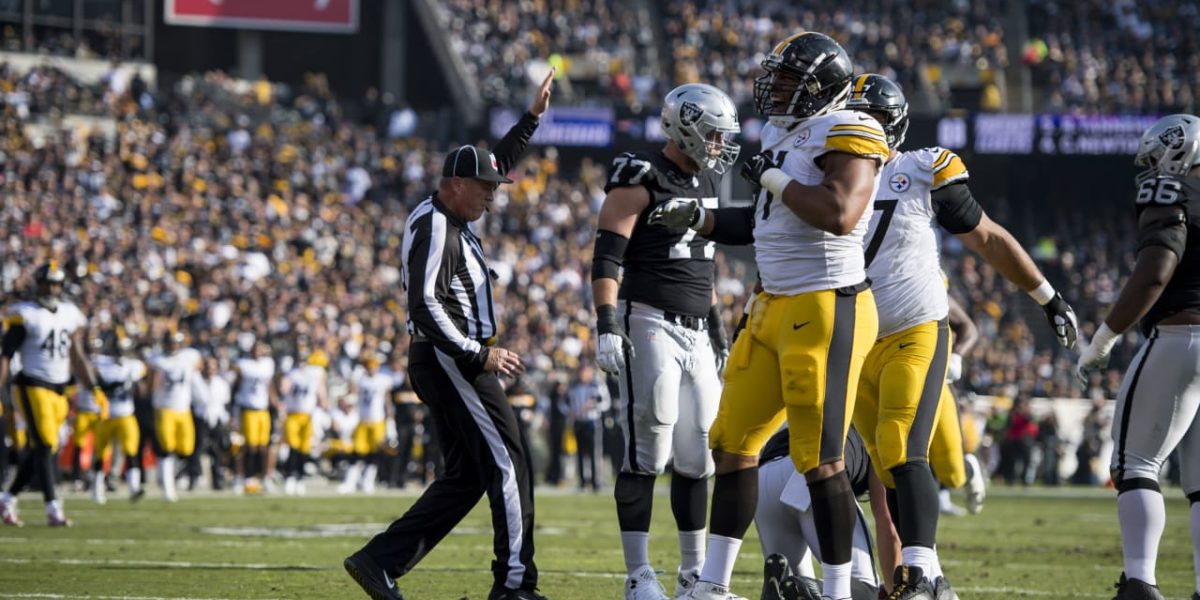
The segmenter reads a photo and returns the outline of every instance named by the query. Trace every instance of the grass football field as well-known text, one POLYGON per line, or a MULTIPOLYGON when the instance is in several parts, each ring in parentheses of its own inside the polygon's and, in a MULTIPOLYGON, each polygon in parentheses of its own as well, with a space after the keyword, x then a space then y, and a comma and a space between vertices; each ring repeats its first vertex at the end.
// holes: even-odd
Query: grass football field
MULTIPOLYGON (((340 561, 414 501, 413 493, 382 493, 374 496, 236 497, 201 493, 170 505, 151 495, 135 506, 117 494, 104 506, 94 505, 80 495, 67 495, 66 507, 76 526, 66 530, 46 527, 40 497, 27 494, 20 499, 25 528, 0 528, 0 598, 181 599, 365 599, 343 570, 340 561)), ((982 515, 958 518, 943 517, 939 542, 945 568, 962 599, 1043 598, 1109 598, 1121 565, 1113 492, 1102 490, 995 490, 982 515)), ((623 566, 611 497, 607 495, 583 495, 540 489, 537 497, 538 551, 542 591, 553 600, 621 599, 623 566)), ((484 600, 490 584, 490 520, 483 502, 415 571, 398 581, 408 599, 484 600)), ((1169 490, 1167 526, 1158 566, 1159 583, 1168 599, 1189 599, 1193 583, 1188 508, 1177 490, 1169 490)), ((659 568, 674 571, 678 553, 664 486, 660 485, 652 537, 652 562, 659 568)), ((762 558, 753 532, 738 561, 733 590, 757 599, 762 558)), ((665 573, 662 579, 670 592, 674 579, 665 573)))

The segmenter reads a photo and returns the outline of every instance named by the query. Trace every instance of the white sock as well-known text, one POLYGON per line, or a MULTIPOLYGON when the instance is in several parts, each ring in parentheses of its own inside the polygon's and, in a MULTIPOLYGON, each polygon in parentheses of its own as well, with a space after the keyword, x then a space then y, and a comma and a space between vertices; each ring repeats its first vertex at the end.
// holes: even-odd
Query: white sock
POLYGON ((622 546, 627 573, 631 576, 642 568, 650 566, 648 555, 649 555, 649 532, 621 531, 622 546))
POLYGON ((930 582, 934 582, 939 578, 944 576, 944 573, 940 564, 940 559, 935 545, 933 552, 932 562, 930 566, 930 570, 926 575, 930 582))
POLYGON ((164 490, 169 491, 173 491, 175 487, 175 455, 168 455, 162 459, 161 468, 161 484, 164 490))
POLYGON ((680 531, 678 534, 680 549, 680 568, 684 571, 701 568, 705 560, 705 545, 706 529, 692 531, 680 531))
POLYGON ((15 498, 10 492, 4 491, 0 496, 0 503, 7 505, 11 504, 15 505, 15 498))
POLYGON ((699 580, 728 588, 738 553, 743 540, 711 534, 708 541, 708 553, 699 580))
POLYGON ((128 484, 131 492, 136 493, 141 489, 141 470, 137 468, 131 468, 127 473, 128 484))
POLYGON ((61 499, 55 499, 46 504, 46 508, 47 514, 53 516, 60 518, 63 514, 63 505, 61 499))
POLYGON ((938 494, 939 500, 939 504, 942 510, 945 510, 952 506, 952 500, 950 490, 946 489, 941 489, 938 494))
POLYGON ((1193 502, 1191 505, 1191 530, 1193 549, 1193 554, 1196 583, 1196 592, 1200 595, 1200 502, 1193 502))
POLYGON ((851 599, 851 582, 852 562, 835 565, 822 562, 823 587, 822 592, 823 597, 834 599, 851 599))
POLYGON ((363 462, 356 462, 348 468, 345 474, 345 478, 343 483, 346 487, 351 488, 357 486, 359 476, 364 467, 363 462))
POLYGON ((1155 570, 1159 542, 1165 526, 1166 517, 1164 501, 1160 492, 1146 489, 1135 489, 1118 494, 1118 510, 1121 530, 1125 573, 1130 578, 1138 579, 1152 585, 1156 585, 1155 570))
POLYGON ((920 568, 927 579, 933 580, 934 563, 937 562, 936 553, 933 549, 921 546, 909 546, 902 548, 902 562, 903 564, 920 568))

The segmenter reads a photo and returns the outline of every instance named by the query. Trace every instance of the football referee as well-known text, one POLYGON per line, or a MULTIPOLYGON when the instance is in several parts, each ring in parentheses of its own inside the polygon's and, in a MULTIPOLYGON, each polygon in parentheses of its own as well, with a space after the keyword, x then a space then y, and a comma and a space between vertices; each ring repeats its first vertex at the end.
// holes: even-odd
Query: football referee
POLYGON ((550 71, 527 112, 495 147, 495 154, 474 146, 460 146, 446 157, 438 190, 415 208, 405 223, 402 272, 408 300, 408 327, 412 340, 409 352, 409 376, 420 399, 429 409, 438 433, 445 462, 444 476, 436 480, 401 518, 344 561, 346 570, 373 600, 403 599, 394 579, 405 575, 469 513, 484 493, 488 495, 494 530, 493 584, 487 600, 546 600, 536 592, 538 574, 534 561, 532 476, 530 458, 515 415, 506 398, 499 375, 516 375, 525 370, 517 354, 497 345, 497 325, 493 303, 492 276, 480 240, 468 226, 487 210, 500 183, 513 183, 502 174, 515 166, 548 105, 554 70, 550 71))

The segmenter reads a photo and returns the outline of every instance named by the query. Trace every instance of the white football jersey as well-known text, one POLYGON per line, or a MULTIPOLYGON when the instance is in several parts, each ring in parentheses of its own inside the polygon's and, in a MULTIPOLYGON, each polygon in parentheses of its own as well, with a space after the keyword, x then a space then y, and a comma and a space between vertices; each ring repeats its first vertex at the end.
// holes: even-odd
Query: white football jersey
POLYGON ((70 353, 73 334, 79 329, 86 326, 86 318, 74 304, 64 301, 59 302, 56 309, 52 311, 37 303, 25 301, 14 305, 5 320, 7 329, 19 327, 24 329, 24 337, 17 350, 21 358, 21 374, 50 384, 65 385, 71 380, 70 363, 70 353))
MULTIPOLYGON (((850 235, 839 236, 823 231, 799 218, 777 198, 762 189, 756 201, 755 214, 754 245, 757 263, 764 289, 770 294, 793 295, 860 284, 866 278, 862 246, 871 214, 871 210, 866 210, 850 235)), ((824 179, 824 173, 817 163, 819 158, 832 152, 840 152, 875 159, 881 163, 889 156, 885 135, 877 121, 861 112, 843 110, 804 120, 786 128, 766 124, 761 132, 762 150, 772 153, 775 164, 794 180, 805 185, 817 185, 824 179)), ((877 174, 874 184, 877 188, 880 180, 877 174)))
POLYGON ((351 410, 344 412, 339 408, 334 410, 330 413, 330 417, 332 428, 336 430, 337 440, 346 444, 351 444, 353 440, 354 431, 359 423, 359 417, 358 412, 351 410))
MULTIPOLYGON (((127 417, 134 414, 134 385, 146 377, 147 369, 145 363, 135 358, 116 357, 105 355, 94 357, 93 363, 109 402, 109 418, 127 417)), ((98 412, 99 408, 96 404, 90 390, 80 390, 79 410, 98 412)))
POLYGON ((161 355, 152 360, 152 367, 163 375, 161 385, 156 385, 151 398, 154 409, 165 409, 184 412, 191 412, 192 397, 194 381, 199 375, 201 356, 198 350, 191 348, 183 348, 170 355, 161 355))
POLYGON ((932 192, 947 185, 966 180, 968 174, 960 158, 952 152, 936 147, 898 153, 884 168, 882 182, 875 199, 864 253, 879 315, 879 339, 924 322, 945 318, 948 313, 946 282, 941 271, 935 208, 932 204, 932 192))
POLYGON ((270 403, 269 386, 275 373, 275 360, 268 356, 256 359, 248 357, 239 359, 236 363, 236 367, 240 380, 238 387, 234 394, 235 403, 239 406, 251 410, 267 410, 270 403))
POLYGON ((310 414, 316 409, 318 402, 318 390, 325 385, 325 369, 317 365, 305 364, 289 371, 284 377, 288 382, 288 392, 285 401, 286 410, 288 414, 310 414))
POLYGON ((355 381, 357 392, 357 398, 360 421, 365 422, 377 422, 384 421, 386 417, 386 405, 390 393, 395 386, 395 381, 393 377, 382 372, 371 375, 364 370, 360 372, 355 381))

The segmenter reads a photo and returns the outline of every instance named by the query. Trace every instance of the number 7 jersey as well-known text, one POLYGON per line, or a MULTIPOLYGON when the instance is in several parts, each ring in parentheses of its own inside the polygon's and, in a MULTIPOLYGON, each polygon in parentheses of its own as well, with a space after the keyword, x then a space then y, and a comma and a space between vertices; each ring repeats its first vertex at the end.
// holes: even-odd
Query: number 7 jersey
POLYGON ((879 314, 879 339, 924 322, 942 319, 948 315, 946 284, 940 266, 940 251, 936 229, 937 208, 933 200, 933 192, 949 185, 965 181, 968 173, 961 159, 951 151, 934 147, 899 153, 884 166, 881 186, 876 195, 866 239, 865 256, 867 275, 871 279, 879 314))
MULTIPOLYGON (((865 278, 862 244, 871 214, 869 205, 850 234, 838 236, 820 229, 804 221, 766 190, 761 190, 755 204, 754 242, 756 260, 764 288, 769 294, 796 295, 808 292, 841 288, 861 283, 865 278)), ((820 184, 825 175, 818 161, 828 153, 839 152, 884 162, 889 154, 886 139, 878 122, 863 113, 843 110, 804 120, 786 128, 768 124, 762 130, 762 151, 770 153, 775 165, 800 184, 811 186, 820 184)), ((873 184, 877 189, 880 179, 877 173, 873 184)))

